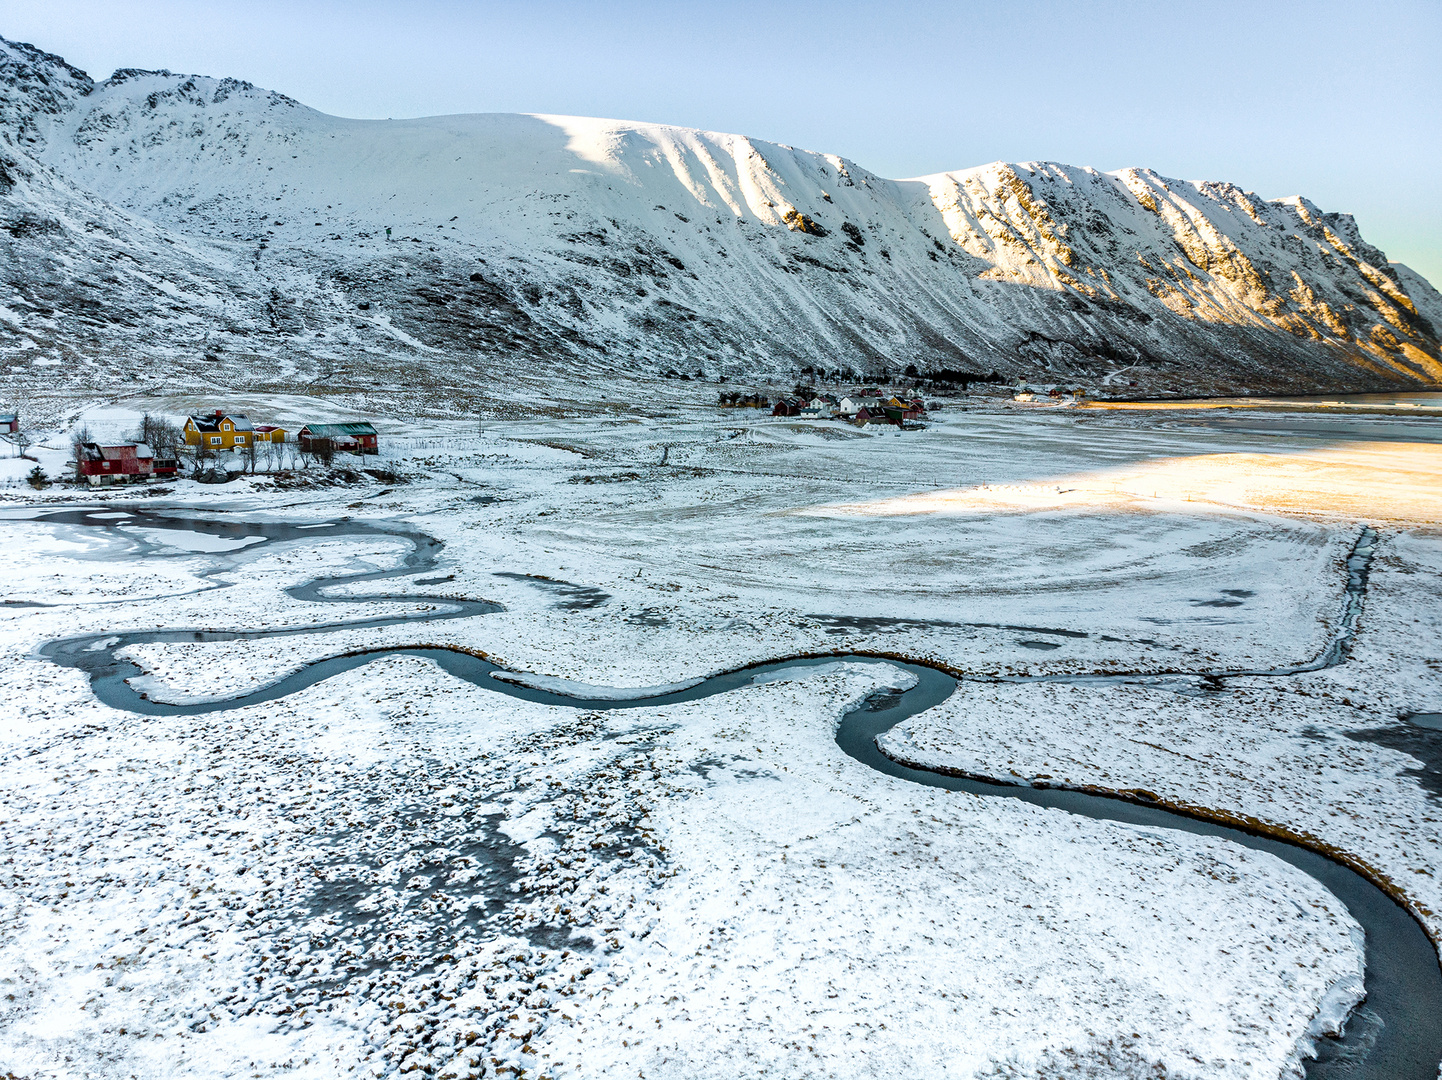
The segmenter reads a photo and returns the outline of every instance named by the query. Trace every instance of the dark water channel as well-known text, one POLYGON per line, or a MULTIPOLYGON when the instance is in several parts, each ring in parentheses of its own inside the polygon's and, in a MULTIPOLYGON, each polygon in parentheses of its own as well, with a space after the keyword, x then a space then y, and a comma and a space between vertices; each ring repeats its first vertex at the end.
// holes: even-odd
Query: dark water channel
MULTIPOLYGON (((219 521, 190 517, 183 511, 146 511, 107 507, 38 514, 35 522, 89 527, 171 529, 230 539, 261 537, 265 542, 304 541, 356 536, 405 539, 412 547, 399 569, 321 578, 286 591, 297 600, 321 603, 430 602, 439 609, 414 614, 339 621, 281 630, 167 630, 94 634, 51 642, 40 650, 51 661, 87 672, 96 697, 115 708, 147 715, 196 715, 278 699, 388 654, 430 659, 450 675, 496 693, 530 701, 599 711, 658 706, 698 700, 749 685, 760 677, 842 661, 881 665, 910 672, 918 682, 908 690, 877 693, 841 718, 836 742, 852 758, 883 774, 930 787, 1013 799, 1094 819, 1207 835, 1270 853, 1312 876, 1344 903, 1366 933, 1365 1001, 1348 1021, 1343 1037, 1319 1039, 1319 1058, 1306 1066, 1310 1080, 1437 1080, 1442 1054, 1442 973, 1437 952, 1417 921, 1399 904, 1358 872, 1306 847, 1124 798, 1062 789, 1010 785, 913 768, 885 756, 876 738, 897 724, 946 700, 957 688, 955 677, 924 665, 855 654, 779 660, 717 675, 682 690, 624 699, 574 697, 491 678, 493 673, 512 674, 478 657, 447 648, 392 647, 317 660, 270 686, 229 699, 176 705, 151 700, 125 682, 142 671, 114 654, 128 646, 152 642, 233 641, 469 617, 503 610, 493 602, 401 594, 331 597, 324 590, 340 585, 405 577, 434 570, 442 543, 419 531, 344 520, 313 525, 219 521)), ((1338 633, 1323 654, 1310 662, 1268 671, 1220 671, 1193 675, 1202 687, 1235 676, 1288 676, 1345 662, 1360 613, 1375 534, 1365 529, 1348 561, 1347 599, 1338 633)), ((1016 677, 1006 681, 1108 682, 1156 678, 1145 672, 1131 675, 1016 677)), ((161 547, 119 532, 139 545, 144 556, 170 554, 161 547)), ((1424 716, 1417 728, 1431 728, 1434 717, 1424 716)))

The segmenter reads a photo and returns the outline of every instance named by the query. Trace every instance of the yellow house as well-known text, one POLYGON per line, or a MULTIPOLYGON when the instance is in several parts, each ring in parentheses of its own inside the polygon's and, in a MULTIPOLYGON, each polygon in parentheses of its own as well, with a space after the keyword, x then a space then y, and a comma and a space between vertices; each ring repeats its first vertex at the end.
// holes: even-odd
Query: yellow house
POLYGON ((229 414, 220 409, 210 414, 188 417, 183 429, 186 445, 201 446, 210 450, 226 450, 248 447, 256 437, 252 424, 243 414, 229 414))

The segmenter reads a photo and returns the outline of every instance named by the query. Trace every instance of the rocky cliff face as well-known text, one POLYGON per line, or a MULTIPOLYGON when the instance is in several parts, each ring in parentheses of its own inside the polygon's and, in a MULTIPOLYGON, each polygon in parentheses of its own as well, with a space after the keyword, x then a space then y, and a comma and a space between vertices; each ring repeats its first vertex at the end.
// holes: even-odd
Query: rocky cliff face
POLYGON ((340 120, 237 80, 125 70, 100 83, 33 47, 0 41, 0 357, 11 379, 107 394, 122 386, 328 391, 408 387, 418 404, 466 397, 475 386, 675 371, 744 376, 808 367, 865 373, 915 364, 1095 383, 1112 376, 1151 392, 1402 388, 1442 381, 1442 296, 1363 240, 1350 216, 1325 213, 1303 199, 1264 201, 1229 184, 1181 182, 1136 169, 1109 174, 1054 163, 1000 164, 906 181, 885 180, 844 159, 736 136, 638 123, 530 115, 471 115, 399 121, 340 120))

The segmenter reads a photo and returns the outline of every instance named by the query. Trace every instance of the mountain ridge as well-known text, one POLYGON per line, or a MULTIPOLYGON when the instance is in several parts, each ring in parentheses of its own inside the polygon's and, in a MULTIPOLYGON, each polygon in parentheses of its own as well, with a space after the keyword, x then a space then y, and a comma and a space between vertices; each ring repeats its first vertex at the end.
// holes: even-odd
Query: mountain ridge
POLYGON ((194 388, 376 393, 393 386, 419 408, 428 400, 469 402, 480 385, 543 386, 549 378, 641 378, 671 369, 737 378, 786 377, 803 367, 852 372, 947 367, 1073 383, 1121 377, 1144 393, 1401 389, 1442 382, 1442 295, 1366 242, 1349 215, 1324 212, 1301 196, 1267 201, 1228 183, 1178 181, 1139 167, 1109 173, 1051 162, 998 163, 904 180, 882 178, 847 159, 738 135, 638 122, 533 114, 461 114, 405 120, 346 120, 243 81, 123 68, 99 83, 53 54, 0 39, 0 280, 0 351, 11 381, 114 394, 163 365, 168 384, 194 388))

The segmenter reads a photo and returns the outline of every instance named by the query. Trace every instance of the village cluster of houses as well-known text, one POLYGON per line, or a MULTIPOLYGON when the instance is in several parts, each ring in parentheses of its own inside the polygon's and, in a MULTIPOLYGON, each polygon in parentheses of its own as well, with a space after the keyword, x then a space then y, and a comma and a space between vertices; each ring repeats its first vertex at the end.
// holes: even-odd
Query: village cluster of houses
POLYGON ((1040 400, 1044 398, 1055 399, 1069 398, 1080 399, 1090 395, 1090 391, 1083 387, 1051 386, 1047 388, 1038 388, 1019 382, 1012 399, 1019 402, 1030 402, 1040 400))
POLYGON ((724 408, 754 408, 758 409, 771 407, 771 403, 768 397, 756 392, 730 391, 719 394, 718 404, 724 408))
MULTIPOLYGON (((77 446, 76 462, 77 478, 97 486, 176 476, 181 465, 175 453, 158 455, 148 444, 141 442, 106 446, 91 442, 77 446)), ((187 417, 181 431, 185 445, 198 454, 234 453, 251 454, 262 444, 286 444, 288 432, 278 425, 253 424, 245 414, 218 409, 211 412, 187 417)), ((379 453, 377 432, 370 422, 357 421, 329 424, 308 424, 300 428, 294 439, 300 454, 350 453, 363 455, 379 453)))
POLYGON ((804 395, 780 398, 772 410, 773 416, 793 416, 807 418, 838 418, 860 425, 871 423, 886 423, 900 426, 903 422, 920 419, 925 413, 925 406, 921 397, 905 398, 898 395, 883 396, 879 392, 873 391, 840 398, 827 394, 819 394, 809 398, 804 395))
MULTIPOLYGON (((257 444, 287 442, 287 431, 279 426, 265 424, 255 425, 243 414, 218 409, 209 414, 188 416, 183 429, 186 444, 212 451, 245 450, 257 444)), ((363 420, 330 424, 309 424, 302 426, 296 434, 296 442, 303 453, 323 451, 363 455, 379 453, 378 434, 372 424, 363 420)))

